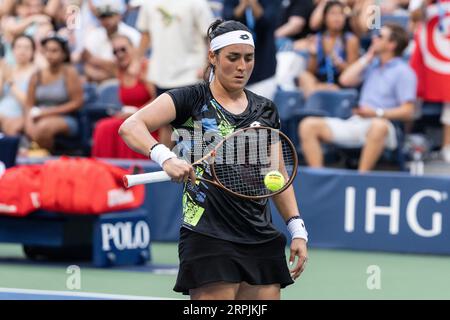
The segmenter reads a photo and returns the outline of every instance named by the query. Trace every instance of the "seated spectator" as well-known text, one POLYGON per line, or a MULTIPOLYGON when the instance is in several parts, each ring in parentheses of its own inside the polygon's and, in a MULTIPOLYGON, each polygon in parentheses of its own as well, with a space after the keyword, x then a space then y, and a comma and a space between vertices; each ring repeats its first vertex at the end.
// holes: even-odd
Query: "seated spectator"
POLYGON ((24 110, 26 99, 26 95, 30 78, 35 70, 33 59, 35 51, 35 45, 32 38, 25 35, 21 35, 14 40, 12 45, 14 56, 16 63, 13 67, 9 66, 5 63, 2 64, 0 70, 0 131, 7 135, 17 135, 22 132, 24 125, 24 110))
POLYGON ((344 5, 338 1, 329 1, 324 8, 324 19, 322 28, 311 40, 309 51, 310 56, 308 64, 308 70, 300 75, 299 80, 299 84, 306 97, 318 90, 339 90, 339 85, 338 80, 340 75, 347 67, 358 59, 360 47, 358 38, 351 33, 344 31, 345 24, 344 5))
MULTIPOLYGON (((41 26, 51 24, 51 18, 43 13, 44 7, 40 5, 41 1, 23 0, 17 1, 8 15, 4 16, 1 20, 0 30, 2 30, 2 35, 4 47, 4 58, 7 63, 14 66, 14 56, 12 50, 12 43, 15 38, 23 34, 34 37, 41 28, 41 26)), ((40 53, 37 47, 36 54, 40 53)))
POLYGON ((308 35, 311 31, 309 27, 309 20, 312 13, 314 7, 312 0, 293 0, 289 1, 282 1, 281 11, 279 17, 278 27, 275 31, 275 36, 277 39, 282 38, 288 38, 292 40, 296 40, 304 38, 308 35))
POLYGON ((46 7, 43 0, 21 0, 17 2, 14 16, 9 16, 9 18, 4 25, 4 32, 9 33, 14 37, 23 34, 33 36, 36 31, 38 24, 42 22, 50 22, 52 17, 47 14, 46 7))
POLYGON ((141 36, 137 30, 127 25, 121 21, 121 14, 122 8, 120 2, 113 0, 102 0, 96 2, 96 11, 100 20, 101 26, 93 30, 86 35, 85 42, 85 50, 83 51, 82 58, 85 63, 84 68, 84 72, 88 81, 100 83, 101 82, 115 77, 114 70, 114 58, 112 50, 111 38, 116 34, 124 35, 131 39, 133 46, 137 47, 139 45, 141 36))
MULTIPOLYGON (((120 85, 119 96, 121 101, 124 105, 121 112, 117 114, 113 117, 100 120, 97 124, 93 136, 93 141, 92 156, 96 157, 113 158, 147 159, 148 158, 131 150, 119 136, 118 133, 119 128, 124 121, 141 107, 152 101, 156 96, 156 91, 154 85, 146 80, 147 69, 148 65, 146 60, 141 61, 140 73, 136 76, 130 71, 132 60, 135 53, 135 49, 130 39, 122 35, 116 35, 112 40, 113 52, 116 58, 115 62, 117 66, 117 76, 120 85)), ((158 131, 151 134, 157 139, 162 139, 158 135, 158 131)), ((170 131, 166 136, 166 144, 170 139, 170 131)))
POLYGON ((354 110, 354 115, 348 119, 308 117, 300 123, 299 132, 304 156, 308 164, 313 167, 323 167, 323 157, 320 142, 332 143, 352 147, 363 147, 358 169, 362 172, 371 170, 375 165, 385 147, 391 150, 397 149, 396 132, 392 121, 408 121, 412 119, 414 114, 417 85, 417 79, 413 71, 401 57, 408 43, 409 39, 407 32, 398 25, 388 24, 381 29, 379 37, 374 39, 370 48, 366 55, 350 66, 341 76, 341 82, 347 86, 355 86, 363 82, 362 90, 358 108, 354 110))
POLYGON ((4 16, 6 16, 10 15, 14 8, 15 2, 15 0, 3 0, 1 1, 0 2, 0 18, 4 16))
MULTIPOLYGON (((375 16, 371 6, 375 6, 375 0, 339 0, 344 6, 344 11, 346 19, 346 31, 351 31, 359 37, 361 37, 367 34, 375 16)), ((319 30, 323 22, 324 13, 323 9, 330 0, 316 0, 316 6, 310 20, 310 26, 312 30, 319 30)))
POLYGON ((225 20, 236 20, 246 25, 254 36, 255 46, 255 61, 265 62, 263 63, 256 63, 247 85, 247 89, 257 94, 273 100, 276 90, 277 84, 275 75, 276 73, 276 49, 274 35, 277 25, 277 20, 280 10, 280 1, 266 0, 224 0, 224 7, 223 16, 225 20))
POLYGON ((48 67, 37 71, 31 78, 26 103, 27 110, 25 122, 25 131, 28 137, 35 142, 41 147, 51 151, 54 145, 54 140, 57 135, 74 136, 78 133, 78 122, 74 114, 83 105, 83 92, 81 80, 77 72, 74 67, 70 65, 70 52, 68 46, 67 40, 55 34, 53 34, 42 40, 42 44, 45 56, 48 62, 48 67))
POLYGON ((384 15, 406 15, 410 14, 408 12, 409 0, 381 0, 381 3, 379 4, 381 8, 381 13, 384 15))

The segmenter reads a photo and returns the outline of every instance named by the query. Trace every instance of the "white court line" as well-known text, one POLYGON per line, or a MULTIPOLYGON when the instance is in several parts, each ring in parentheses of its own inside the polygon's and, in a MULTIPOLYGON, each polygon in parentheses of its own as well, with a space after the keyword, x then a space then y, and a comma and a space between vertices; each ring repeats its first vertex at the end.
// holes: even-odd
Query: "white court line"
POLYGON ((28 289, 6 288, 0 288, 0 293, 26 294, 35 295, 49 295, 65 297, 91 298, 111 299, 124 300, 176 300, 172 298, 157 297, 145 296, 123 295, 110 294, 87 292, 78 292, 62 291, 40 290, 28 289))

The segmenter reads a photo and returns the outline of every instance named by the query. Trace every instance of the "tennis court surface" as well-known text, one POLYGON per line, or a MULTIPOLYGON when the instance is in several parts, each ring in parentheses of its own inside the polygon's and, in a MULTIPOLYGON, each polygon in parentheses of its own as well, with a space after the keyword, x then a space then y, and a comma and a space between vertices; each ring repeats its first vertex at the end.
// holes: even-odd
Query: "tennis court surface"
MULTIPOLYGON (((148 265, 107 269, 93 268, 89 263, 36 263, 25 259, 20 245, 0 245, 0 299, 25 300, 102 300, 187 299, 187 297, 172 291, 177 271, 177 245, 173 243, 153 243, 152 248, 152 263, 148 265), (70 290, 72 274, 67 272, 72 264, 80 267, 79 289, 70 290)), ((296 283, 282 291, 282 299, 292 300, 319 299, 450 299, 450 278, 448 274, 450 267, 450 257, 446 256, 391 254, 372 252, 334 250, 310 249, 308 265, 305 272, 296 283)))

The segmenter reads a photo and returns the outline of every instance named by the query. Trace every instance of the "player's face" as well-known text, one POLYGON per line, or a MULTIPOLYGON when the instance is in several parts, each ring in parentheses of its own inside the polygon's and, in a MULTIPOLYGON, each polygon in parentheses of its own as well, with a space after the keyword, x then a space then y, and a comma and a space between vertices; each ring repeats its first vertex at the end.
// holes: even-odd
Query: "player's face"
POLYGON ((254 49, 252 46, 245 44, 236 44, 225 47, 221 49, 218 56, 214 56, 213 63, 215 66, 215 75, 224 87, 229 90, 243 89, 246 85, 250 77, 254 67, 254 49))

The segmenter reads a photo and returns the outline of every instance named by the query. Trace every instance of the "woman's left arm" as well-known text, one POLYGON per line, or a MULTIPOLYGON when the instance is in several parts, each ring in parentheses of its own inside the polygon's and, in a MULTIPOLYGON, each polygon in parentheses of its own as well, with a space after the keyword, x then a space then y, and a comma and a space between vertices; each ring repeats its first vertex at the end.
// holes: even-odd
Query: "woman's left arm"
MULTIPOLYGON (((278 211, 284 220, 285 222, 290 221, 296 223, 295 220, 300 221, 294 217, 300 216, 295 195, 293 186, 291 186, 283 192, 279 194, 272 197, 273 200, 278 211)), ((293 238, 290 246, 290 254, 289 261, 291 266, 295 261, 295 257, 298 257, 297 263, 291 271, 291 275, 294 280, 298 278, 304 270, 307 259, 307 247, 306 242, 307 240, 299 237, 298 238, 296 234, 292 234, 293 238)))
POLYGON ((53 115, 58 115, 67 114, 75 111, 82 107, 84 101, 83 96, 83 90, 81 80, 75 68, 71 66, 67 66, 64 73, 66 85, 69 97, 69 101, 63 104, 42 109, 42 116, 53 115))

